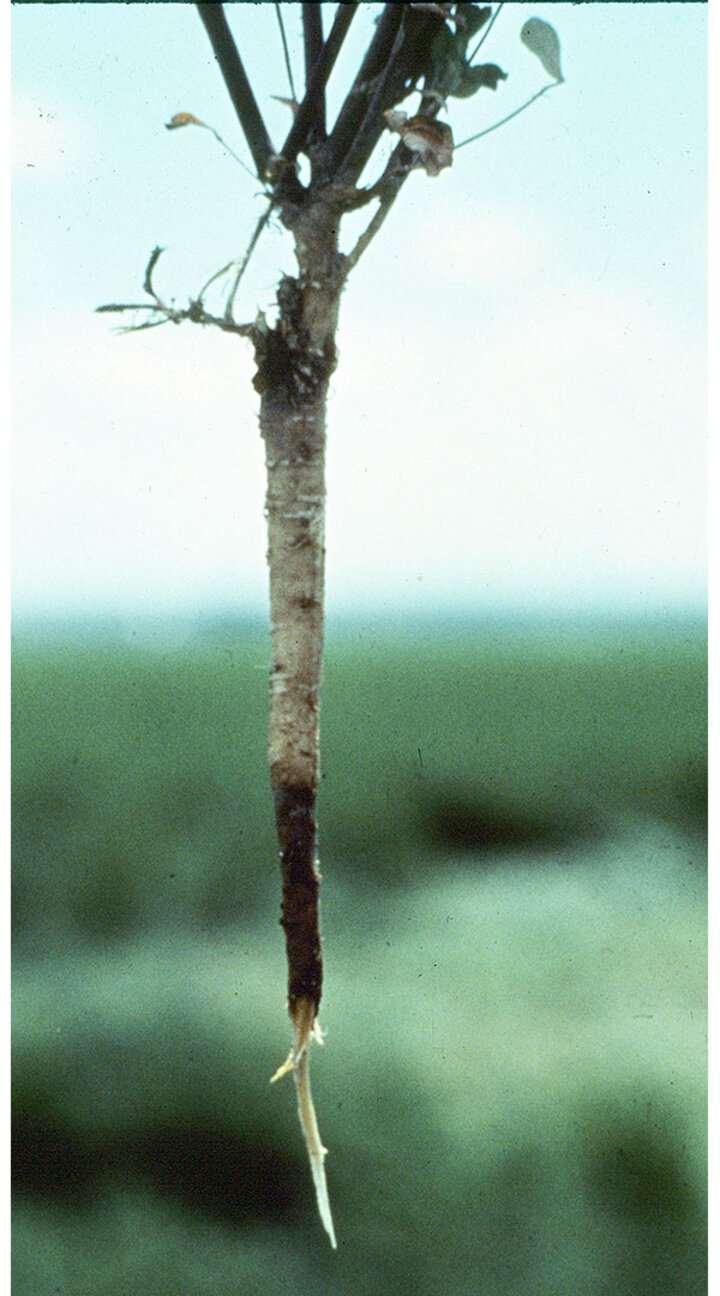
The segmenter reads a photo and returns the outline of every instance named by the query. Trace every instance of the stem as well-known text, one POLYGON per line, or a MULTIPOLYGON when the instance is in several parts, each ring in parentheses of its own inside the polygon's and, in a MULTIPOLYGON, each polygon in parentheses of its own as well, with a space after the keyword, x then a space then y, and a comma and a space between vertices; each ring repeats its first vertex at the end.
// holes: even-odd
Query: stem
POLYGON ((260 179, 264 179, 268 164, 275 151, 261 115, 221 4, 217 3, 207 3, 200 1, 196 7, 210 39, 214 54, 224 79, 228 92, 241 124, 260 179))
POLYGON ((317 110, 316 106, 319 97, 324 94, 324 90, 336 60, 356 12, 356 4, 341 3, 338 6, 330 32, 324 45, 292 127, 281 149, 281 155, 289 161, 293 161, 303 146, 317 110))
MULTIPOLYGON (((324 41, 323 37, 322 6, 317 3, 302 3, 303 36, 305 65, 305 81, 306 91, 310 88, 314 70, 322 56, 324 41)), ((316 103, 316 113, 314 127, 319 136, 324 136, 326 109, 324 87, 314 96, 316 103)))
POLYGON ((278 291, 279 319, 274 328, 256 329, 257 386, 261 392, 260 426, 265 445, 267 480, 266 505, 272 649, 268 753, 282 873, 282 917, 288 964, 288 1008, 293 1026, 293 1048, 288 1062, 277 1074, 294 1069, 301 1122, 311 1165, 321 1217, 334 1246, 334 1240, 323 1167, 324 1154, 317 1129, 309 1082, 309 1049, 322 993, 322 958, 319 903, 320 880, 315 807, 320 775, 319 748, 319 717, 324 628, 325 427, 328 386, 336 359, 335 342, 342 278, 337 243, 337 221, 326 204, 316 204, 300 214, 293 229, 300 272, 298 278, 284 277, 278 291))
POLYGON ((382 73, 376 78, 363 119, 358 126, 354 138, 343 159, 342 170, 355 180, 359 176, 376 143, 386 126, 382 113, 382 109, 387 99, 393 100, 394 94, 388 92, 403 42, 403 28, 401 22, 395 33, 394 41, 387 55, 382 73))
POLYGON ((278 408, 274 393, 267 393, 261 405, 261 428, 266 448, 267 489, 266 502, 270 588, 272 659, 270 679, 269 760, 281 860, 283 886, 282 923, 285 931, 288 962, 288 998, 291 1015, 296 1000, 307 997, 319 1005, 322 987, 322 963, 319 929, 319 882, 315 805, 319 774, 319 714, 324 622, 324 587, 325 441, 324 406, 294 411, 278 408))
POLYGON ((367 227, 359 237, 355 245, 345 259, 344 270, 346 276, 350 273, 382 226, 399 192, 409 173, 407 169, 387 173, 385 184, 381 181, 378 186, 380 193, 380 202, 367 227))
POLYGON ((259 219, 249 245, 240 264, 231 290, 228 296, 226 305, 225 318, 231 320, 233 315, 234 302, 238 287, 260 237, 268 222, 273 209, 273 202, 270 198, 268 208, 259 219))
POLYGON ((224 150, 250 175, 255 179, 255 175, 246 164, 235 152, 220 135, 218 131, 213 127, 203 123, 203 124, 214 136, 224 150))
POLYGON ((537 92, 528 100, 512 112, 492 125, 455 145, 454 152, 463 147, 493 132, 517 116, 530 106, 546 93, 562 83, 557 80, 547 84, 537 92))
POLYGON ((475 48, 468 58, 469 63, 473 62, 478 51, 481 47, 491 30, 503 7, 504 0, 500 0, 495 11, 490 18, 484 29, 480 38, 475 48))
POLYGON ((354 82, 342 106, 329 140, 329 148, 332 161, 332 170, 336 174, 366 115, 368 104, 373 92, 373 83, 385 70, 390 53, 393 48, 403 17, 403 6, 387 3, 377 23, 373 38, 366 52, 354 82))
POLYGON ((284 57, 288 79, 290 94, 293 100, 297 100, 293 77, 291 64, 280 3, 276 0, 274 6, 279 27, 284 57))
POLYGON ((383 112, 403 100, 425 68, 430 44, 443 25, 442 17, 433 13, 417 12, 409 5, 390 3, 385 5, 358 73, 346 97, 327 143, 328 174, 345 185, 356 184, 387 124, 383 112))

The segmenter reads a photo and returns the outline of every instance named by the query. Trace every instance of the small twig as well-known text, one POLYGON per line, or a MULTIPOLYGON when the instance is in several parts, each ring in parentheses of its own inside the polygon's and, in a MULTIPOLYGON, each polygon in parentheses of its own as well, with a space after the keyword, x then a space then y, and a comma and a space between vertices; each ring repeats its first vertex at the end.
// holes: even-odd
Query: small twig
POLYGON ((276 152, 260 112, 221 4, 199 1, 196 5, 199 16, 207 32, 228 92, 244 132, 259 177, 264 179, 269 161, 276 152))
POLYGON ((163 317, 140 324, 123 327, 117 330, 122 333, 141 331, 168 323, 180 324, 186 320, 203 325, 212 325, 219 328, 223 331, 235 333, 240 336, 252 338, 255 331, 255 324, 238 324, 233 321, 210 314, 196 301, 191 301, 186 308, 164 307, 147 304, 109 304, 96 308, 96 313, 111 312, 119 312, 129 310, 151 310, 163 317))
POLYGON ((171 321, 167 318, 148 321, 142 324, 121 327, 114 331, 120 334, 127 334, 145 330, 163 325, 171 321))
POLYGON ((129 310, 153 310, 157 308, 149 303, 110 303, 95 308, 95 313, 119 312, 129 310))
POLYGON ((281 8, 281 4, 275 0, 274 7, 279 27, 290 91, 291 96, 293 100, 297 101, 297 96, 294 83, 290 58, 281 8))
POLYGON ((257 179, 256 175, 234 151, 221 136, 217 130, 191 113, 185 112, 180 112, 175 114, 167 124, 165 129, 172 130, 184 127, 191 124, 210 131, 223 148, 253 179, 257 179))
POLYGON ((198 295, 198 300, 202 301, 203 298, 208 288, 215 282, 230 270, 233 265, 237 262, 232 259, 229 263, 213 274, 207 282, 202 287, 198 295))
POLYGON ((393 199, 386 199, 381 201, 369 224, 364 232, 358 239, 353 249, 346 257, 343 268, 345 274, 349 274, 361 257, 383 224, 389 212, 393 199))
POLYGON ((152 273, 157 262, 164 249, 160 246, 156 246, 150 256, 146 269, 143 287, 144 291, 149 295, 160 301, 152 285, 152 273))
POLYGON ((239 266, 222 318, 207 312, 203 305, 203 298, 208 288, 230 269, 235 262, 231 261, 213 274, 206 282, 195 299, 190 299, 187 307, 181 308, 167 305, 157 293, 152 282, 153 271, 164 249, 158 245, 153 249, 146 267, 142 288, 153 300, 148 303, 115 303, 105 304, 96 308, 96 313, 136 311, 149 311, 161 317, 140 324, 128 326, 120 329, 122 333, 141 331, 170 322, 178 324, 186 320, 203 325, 213 325, 225 331, 248 337, 253 336, 255 325, 243 325, 236 322, 233 315, 234 300, 240 282, 261 234, 269 219, 274 206, 274 200, 270 197, 267 209, 259 219, 249 245, 239 266))
POLYGON ((380 203, 364 232, 358 239, 355 245, 344 261, 343 272, 346 277, 350 273, 382 226, 400 190, 412 168, 403 167, 399 170, 397 156, 403 145, 398 145, 388 163, 385 173, 372 189, 365 191, 365 202, 369 201, 376 196, 380 196, 380 203))
POLYGON ((563 83, 558 81, 554 81, 547 84, 537 92, 528 100, 515 110, 492 125, 455 145, 454 151, 457 152, 457 150, 487 135, 507 123, 525 110, 543 95, 563 83))
POLYGON ((200 123, 211 132, 223 148, 253 179, 257 179, 256 175, 234 151, 220 135, 218 131, 213 127, 205 123, 200 123))
POLYGON ((151 254, 146 268, 143 286, 144 291, 154 299, 149 303, 112 303, 96 307, 96 313, 136 311, 149 311, 160 318, 149 320, 141 324, 128 326, 120 329, 122 333, 140 331, 170 322, 179 324, 186 320, 203 325, 212 325, 228 332, 232 332, 244 337, 253 337, 255 324, 238 324, 227 314, 222 318, 212 315, 204 309, 201 298, 190 300, 187 307, 179 308, 165 304, 155 291, 152 284, 152 274, 163 249, 157 246, 151 254))
POLYGON ((503 7, 504 0, 500 0, 495 10, 484 29, 478 43, 472 53, 468 58, 468 62, 472 63, 478 51, 484 42, 493 26, 503 7))
POLYGON ((232 289, 227 300, 225 314, 225 319, 233 320, 233 312, 234 302, 238 287, 262 232, 268 222, 274 206, 274 201, 270 199, 267 209, 259 219, 249 245, 239 266, 232 289))

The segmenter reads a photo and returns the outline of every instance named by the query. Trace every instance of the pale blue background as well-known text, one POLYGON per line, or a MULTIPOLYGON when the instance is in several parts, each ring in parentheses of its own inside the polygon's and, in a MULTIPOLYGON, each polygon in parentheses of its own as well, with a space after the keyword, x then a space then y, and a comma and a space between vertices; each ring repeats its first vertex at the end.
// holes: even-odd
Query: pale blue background
MULTIPOLYGON (((448 107, 457 142, 511 111, 548 78, 518 37, 528 16, 550 19, 560 33, 566 82, 502 130, 457 153, 453 168, 435 179, 413 175, 379 237, 356 270, 344 299, 329 416, 328 593, 332 609, 630 608, 643 612, 698 610, 704 598, 706 6, 697 4, 508 4, 483 48, 510 76, 497 90, 448 107)), ((35 5, 13 8, 14 146, 14 598, 19 613, 266 608, 262 456, 250 349, 240 340, 186 325, 118 338, 96 304, 138 299, 146 260, 155 243, 168 248, 155 276, 159 289, 182 300, 245 247, 262 207, 258 185, 200 128, 168 133, 163 125, 176 111, 190 111, 214 126, 245 157, 243 138, 193 4, 35 5)), ((288 93, 273 5, 229 5, 229 18, 276 144, 289 128, 288 110, 267 96, 288 93)), ((278 275, 294 266, 287 235, 268 232, 238 300, 241 319, 271 306, 278 275)), ((365 5, 331 85, 347 85, 379 6, 365 5)), ((283 5, 288 34, 299 56, 299 4, 283 5)))

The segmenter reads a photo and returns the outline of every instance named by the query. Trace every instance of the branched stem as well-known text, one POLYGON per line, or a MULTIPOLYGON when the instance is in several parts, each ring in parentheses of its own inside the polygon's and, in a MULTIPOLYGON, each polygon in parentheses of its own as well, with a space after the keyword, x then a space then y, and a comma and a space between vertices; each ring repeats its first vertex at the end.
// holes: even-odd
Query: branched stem
POLYGON ((381 111, 387 96, 387 91, 403 42, 403 27, 401 22, 395 33, 394 40, 381 75, 377 78, 362 120, 358 126, 355 136, 342 164, 342 171, 347 170, 351 177, 354 171, 359 175, 363 165, 354 166, 355 160, 365 158, 371 152, 378 134, 378 122, 382 123, 380 133, 385 127, 381 111))
MULTIPOLYGON (((250 338, 254 337, 256 325, 252 324, 238 324, 231 316, 217 317, 206 311, 202 303, 201 297, 189 301, 187 307, 179 308, 164 302, 155 291, 152 282, 152 274, 163 249, 157 246, 151 254, 146 269, 142 288, 153 300, 148 303, 113 303, 102 305, 96 308, 96 313, 120 313, 128 311, 148 311, 159 317, 138 325, 132 325, 119 329, 123 333, 141 331, 170 322, 177 324, 187 321, 204 325, 213 325, 224 331, 250 338)), ((223 273, 230 267, 226 267, 217 274, 223 273)))
POLYGON ((147 330, 170 322, 177 324, 187 321, 203 325, 211 325, 219 328, 223 331, 233 333, 243 337, 252 338, 256 328, 255 324, 239 324, 233 320, 213 315, 205 310, 198 300, 190 300, 186 308, 178 308, 158 303, 107 304, 96 308, 96 313, 104 313, 145 310, 153 312, 161 317, 141 324, 125 326, 119 329, 120 334, 147 330))
POLYGON ((403 6, 387 3, 377 23, 373 38, 367 50, 353 84, 342 106, 329 140, 333 170, 336 174, 348 150, 354 141, 358 130, 365 116, 369 97, 376 78, 382 74, 402 21, 403 6))
POLYGON ((355 16, 357 4, 339 4, 329 35, 323 46, 322 52, 314 68, 304 97, 289 133, 282 147, 281 155, 289 161, 293 161, 303 146, 316 113, 316 106, 318 98, 323 92, 350 26, 355 16))

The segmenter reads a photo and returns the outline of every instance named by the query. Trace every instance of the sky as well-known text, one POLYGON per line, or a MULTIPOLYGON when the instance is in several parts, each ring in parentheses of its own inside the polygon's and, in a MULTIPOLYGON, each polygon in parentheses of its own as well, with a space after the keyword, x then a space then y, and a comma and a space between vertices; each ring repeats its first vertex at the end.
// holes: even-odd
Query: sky
MULTIPOLYGON (((504 4, 481 53, 509 74, 499 87, 447 105, 456 144, 509 114, 549 80, 518 34, 531 15, 552 22, 560 37, 565 81, 502 128, 456 152, 453 166, 436 177, 415 173, 349 281, 343 300, 328 418, 327 595, 337 611, 629 610, 657 614, 702 610, 705 584, 706 184, 706 5, 652 3, 504 4)), ((266 611, 264 471, 250 346, 239 338, 187 324, 120 336, 117 317, 93 313, 100 303, 141 300, 144 269, 153 246, 166 248, 154 276, 159 291, 183 303, 220 267, 243 254, 263 206, 259 185, 207 130, 164 130, 173 113, 187 110, 215 128, 242 160, 251 160, 194 4, 14 4, 12 12, 13 184, 13 602, 18 615, 131 612, 266 611)), ((274 142, 289 128, 288 108, 269 96, 290 94, 273 4, 235 3, 227 14, 274 142)), ((291 240, 279 226, 266 232, 237 296, 238 319, 271 309, 279 275, 294 270, 291 240)), ((329 86, 330 119, 358 63, 380 6, 362 5, 329 86)), ((301 83, 300 5, 282 4, 297 84, 301 83)), ((348 224, 341 246, 350 249, 367 213, 348 224)), ((386 133, 372 174, 378 174, 394 140, 386 133)))

